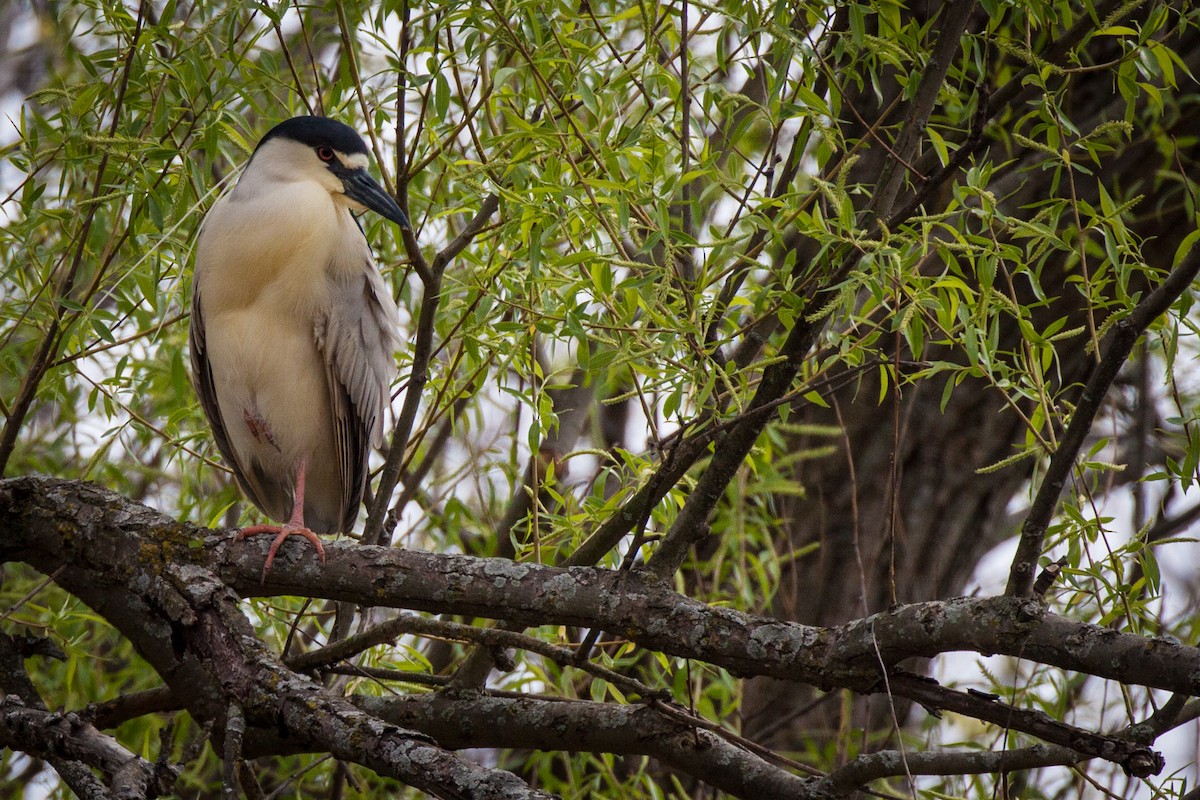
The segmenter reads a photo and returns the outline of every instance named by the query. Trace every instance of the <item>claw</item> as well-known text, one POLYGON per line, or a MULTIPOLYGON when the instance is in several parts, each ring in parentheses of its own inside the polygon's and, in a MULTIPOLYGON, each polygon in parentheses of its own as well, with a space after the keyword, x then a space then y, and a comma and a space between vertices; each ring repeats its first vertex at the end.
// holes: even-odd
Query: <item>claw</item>
POLYGON ((289 523, 284 525, 255 525, 244 528, 236 534, 235 541, 240 540, 252 535, 267 533, 275 535, 266 558, 261 578, 264 584, 273 563, 274 558, 280 547, 287 537, 298 534, 312 543, 322 563, 325 563, 325 554, 322 541, 315 533, 306 527, 289 523))

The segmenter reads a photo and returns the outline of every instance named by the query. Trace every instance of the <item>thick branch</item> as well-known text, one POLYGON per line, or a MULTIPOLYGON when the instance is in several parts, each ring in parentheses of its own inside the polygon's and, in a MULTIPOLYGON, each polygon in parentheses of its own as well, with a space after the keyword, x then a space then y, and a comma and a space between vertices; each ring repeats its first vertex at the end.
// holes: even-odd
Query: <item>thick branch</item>
POLYGON ((930 657, 953 650, 1009 655, 1126 683, 1200 695, 1200 650, 1174 641, 1123 633, 1050 614, 1037 600, 1005 597, 962 598, 905 605, 840 626, 825 628, 791 623, 708 605, 674 592, 669 584, 641 571, 622 572, 595 568, 559 568, 489 559, 333 542, 326 545, 327 561, 323 566, 304 547, 285 544, 264 584, 260 570, 268 543, 213 535, 206 529, 185 525, 88 483, 32 477, 0 481, 1 558, 24 561, 46 571, 69 562, 58 582, 77 594, 109 574, 109 583, 127 586, 133 579, 132 568, 162 570, 168 557, 173 564, 210 567, 243 596, 297 594, 369 605, 506 619, 537 625, 554 624, 605 628, 654 650, 716 664, 738 675, 765 675, 821 686, 873 691, 880 657, 888 666, 913 656, 930 657))
MULTIPOLYGON (((29 649, 20 647, 19 641, 0 631, 0 695, 13 695, 27 708, 46 711, 44 701, 29 677, 24 664, 29 649)), ((53 753, 47 753, 41 757, 46 759, 75 793, 84 800, 105 797, 105 790, 85 763, 68 759, 53 753)), ((9 746, 16 750, 25 750, 19 743, 9 746)))
MULTIPOLYGON (((559 624, 603 629, 620 634, 648 649, 714 664, 738 675, 762 675, 819 686, 869 693, 880 691, 880 663, 889 667, 913 656, 930 657, 952 651, 1004 654, 1117 681, 1200 695, 1200 649, 1175 642, 1123 633, 1051 615, 1038 600, 1007 597, 967 598, 902 606, 838 627, 822 628, 775 620, 707 605, 675 593, 670 585, 644 572, 578 568, 565 569, 454 555, 443 555, 331 542, 323 567, 305 548, 284 546, 264 586, 260 569, 267 543, 240 542, 180 523, 89 484, 45 478, 22 478, 0 482, 0 558, 25 561, 46 572, 67 563, 57 582, 93 605, 127 635, 183 698, 198 691, 190 682, 241 686, 235 695, 250 720, 273 686, 297 706, 288 728, 298 739, 320 741, 338 753, 336 738, 365 721, 342 718, 343 733, 310 731, 300 727, 319 687, 255 652, 243 651, 243 663, 212 674, 211 658, 251 646, 252 632, 239 614, 245 636, 233 636, 232 598, 214 599, 219 615, 187 598, 199 577, 216 585, 210 570, 243 595, 298 594, 370 605, 499 618, 531 625, 559 624), (146 641, 147 622, 164 616, 185 621, 182 663, 168 643, 169 657, 146 641), (173 590, 159 585, 165 572, 178 576, 173 590), (198 653, 205 658, 199 679, 190 667, 198 653), (140 604, 122 594, 136 585, 140 604)), ((995 714, 974 706, 955 709, 1038 735, 1019 713, 995 714)), ((153 637, 179 643, 179 622, 153 637)), ((319 702, 335 715, 347 710, 322 694, 319 702)), ((931 706, 953 700, 931 696, 919 698, 931 706)), ((1087 753, 1108 756, 1101 741, 1087 753)), ((189 708, 204 707, 202 697, 188 700, 189 708)))
POLYGON ((172 769, 161 769, 130 752, 114 739, 73 714, 61 715, 23 705, 18 697, 10 695, 0 700, 0 745, 38 757, 70 762, 81 762, 97 769, 104 775, 112 793, 106 795, 118 800, 131 800, 169 795, 178 774, 172 769))
POLYGON ((648 706, 548 700, 533 697, 503 698, 469 692, 401 697, 359 697, 354 702, 369 713, 393 723, 423 730, 448 747, 495 747, 582 751, 649 755, 722 791, 744 798, 818 798, 826 795, 811 790, 815 780, 798 777, 736 746, 709 731, 697 729, 674 720, 648 706))
POLYGON ((189 552, 204 530, 182 525, 141 506, 87 484, 41 479, 16 479, 0 483, 0 527, 17 533, 0 545, 0 559, 25 561, 46 570, 49 558, 67 565, 58 575, 58 584, 96 609, 133 644, 199 720, 221 720, 232 700, 243 709, 247 721, 292 741, 361 764, 442 797, 544 797, 511 774, 479 767, 441 750, 419 734, 401 730, 369 717, 320 685, 285 668, 257 637, 236 607, 236 599, 207 567, 223 559, 189 552), (39 494, 65 514, 51 532, 30 493, 39 494))
POLYGON ((963 598, 906 605, 837 627, 823 628, 781 621, 707 605, 675 593, 670 586, 641 571, 624 573, 594 568, 559 569, 499 560, 394 550, 377 550, 336 542, 327 548, 328 564, 319 572, 310 560, 279 559, 265 586, 261 582, 261 562, 265 546, 237 556, 223 544, 213 546, 213 559, 224 560, 223 576, 239 591, 248 594, 303 594, 381 606, 507 619, 530 625, 555 624, 602 628, 625 636, 646 648, 719 665, 738 675, 765 675, 820 686, 872 691, 878 678, 878 658, 890 665, 914 656, 929 657, 956 651, 1009 655, 1126 683, 1200 695, 1200 650, 1169 640, 1123 633, 1049 614, 1038 601, 1013 598, 963 598))
POLYGON ((526 797, 549 799, 552 795, 531 789, 513 774, 481 767, 444 751, 424 735, 386 723, 362 711, 309 678, 290 671, 260 641, 237 606, 237 598, 211 574, 190 568, 171 570, 177 590, 192 608, 184 616, 183 639, 200 654, 225 690, 238 702, 248 722, 256 722, 260 727, 283 726, 299 743, 315 746, 340 759, 366 765, 381 775, 390 776, 438 797, 478 800, 526 797))

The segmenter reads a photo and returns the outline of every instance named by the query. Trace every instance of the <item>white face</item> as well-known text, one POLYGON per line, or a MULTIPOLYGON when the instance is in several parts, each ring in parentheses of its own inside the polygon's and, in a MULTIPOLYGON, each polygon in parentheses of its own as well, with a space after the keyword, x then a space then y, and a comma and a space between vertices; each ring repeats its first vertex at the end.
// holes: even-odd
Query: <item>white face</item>
POLYGON ((351 169, 359 169, 369 167, 369 159, 367 155, 359 153, 347 155, 335 151, 335 157, 340 160, 342 164, 351 169))
MULTIPOLYGON (((341 180, 328 169, 328 162, 322 160, 315 148, 291 140, 273 139, 265 144, 257 153, 239 182, 239 188, 255 192, 260 184, 311 181, 319 184, 331 193, 355 208, 362 208, 359 204, 344 197, 344 188, 341 180)), ((364 154, 345 154, 332 150, 332 157, 349 169, 357 169, 368 166, 368 156, 364 154)))

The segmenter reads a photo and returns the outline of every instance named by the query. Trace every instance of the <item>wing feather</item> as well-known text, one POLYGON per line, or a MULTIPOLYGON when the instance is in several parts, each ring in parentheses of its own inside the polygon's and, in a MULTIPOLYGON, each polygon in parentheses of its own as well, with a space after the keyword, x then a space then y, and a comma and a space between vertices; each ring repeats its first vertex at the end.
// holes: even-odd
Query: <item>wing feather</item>
POLYGON ((324 311, 317 314, 314 333, 318 349, 324 358, 329 387, 335 444, 344 499, 342 531, 352 527, 365 489, 370 448, 383 442, 383 412, 390 401, 390 386, 396 374, 395 353, 399 346, 398 311, 378 271, 368 255, 359 274, 343 279, 333 279, 331 301, 324 311))

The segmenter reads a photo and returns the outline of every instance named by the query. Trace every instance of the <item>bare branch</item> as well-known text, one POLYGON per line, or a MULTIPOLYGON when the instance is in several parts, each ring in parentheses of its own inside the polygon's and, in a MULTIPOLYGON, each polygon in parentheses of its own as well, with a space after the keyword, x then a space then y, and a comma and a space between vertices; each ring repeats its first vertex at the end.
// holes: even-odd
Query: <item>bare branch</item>
MULTIPOLYGON (((16 695, 10 695, 0 700, 0 745, 35 756, 84 763, 97 769, 104 775, 114 797, 134 799, 160 797, 170 794, 178 774, 174 769, 159 770, 156 765, 133 754, 111 737, 98 731, 75 714, 62 715, 24 706, 16 695)), ((108 797, 108 792, 102 792, 96 797, 108 797)))
POLYGON ((1036 564, 1043 548, 1046 533, 1067 480, 1110 386, 1146 328, 1172 305, 1190 285, 1200 271, 1200 255, 1192 255, 1177 266, 1157 288, 1144 297, 1127 317, 1117 322, 1103 345, 1103 356, 1093 369, 1055 452, 1051 457, 1022 529, 1017 549, 1011 565, 1006 594, 1013 596, 1028 596, 1032 589, 1036 564))
MULTIPOLYGON (((295 594, 381 606, 505 619, 527 624, 556 624, 616 630, 647 649, 718 665, 737 675, 762 675, 829 688, 842 687, 865 693, 877 691, 880 661, 889 667, 913 656, 929 657, 960 650, 1007 655, 1126 683, 1190 694, 1200 693, 1200 649, 1172 641, 1124 633, 1056 616, 1036 600, 1008 597, 968 598, 904 605, 840 626, 824 628, 774 620, 705 604, 674 592, 671 586, 644 572, 554 567, 335 542, 328 545, 325 566, 285 545, 264 585, 260 568, 268 544, 214 536, 204 529, 183 525, 90 484, 46 478, 19 478, 0 482, 0 526, 7 530, 0 557, 25 561, 42 570, 70 563, 58 583, 96 606, 109 605, 107 617, 142 649, 144 655, 170 680, 183 673, 169 644, 174 633, 153 635, 144 615, 130 613, 131 600, 112 600, 131 583, 130 569, 163 571, 169 552, 171 570, 214 569, 242 595, 295 594), (153 648, 159 638, 169 641, 165 652, 153 648)), ((167 607, 179 601, 160 596, 153 602, 167 607)))
POLYGON ((1018 730, 1073 751, 1081 757, 1101 758, 1121 765, 1127 773, 1146 778, 1161 771, 1163 758, 1143 744, 1121 737, 1093 733, 1054 719, 1042 711, 1014 706, 982 693, 961 692, 941 686, 925 677, 907 674, 889 676, 888 688, 893 693, 916 701, 935 714, 947 710, 992 723, 1006 729, 1018 730))
POLYGON ((160 686, 153 689, 121 695, 108 701, 91 704, 80 713, 101 729, 114 728, 131 719, 154 713, 176 710, 182 707, 182 703, 175 698, 174 694, 169 686, 160 686))
MULTIPOLYGON (((491 194, 484 199, 479 210, 460 235, 437 254, 431 268, 427 268, 422 276, 424 285, 417 332, 415 336, 410 376, 406 387, 404 400, 375 494, 370 505, 368 519, 361 539, 368 544, 383 544, 386 530, 384 525, 392 494, 399 480, 410 435, 414 426, 423 390, 428 380, 428 370, 433 351, 433 339, 437 310, 440 303, 441 281, 445 268, 456 255, 461 252, 484 227, 498 208, 499 200, 497 195, 491 194)), ((419 246, 412 231, 404 231, 407 251, 414 256, 414 264, 419 257, 419 246)))
MULTIPOLYGON (((45 704, 25 669, 24 660, 27 654, 14 638, 0 631, 0 694, 17 698, 26 708, 45 711, 45 704)), ((83 761, 72 760, 53 753, 45 753, 44 757, 76 794, 85 800, 105 797, 104 789, 83 761)), ((24 746, 18 743, 13 749, 25 751, 24 746)))
MULTIPOLYGON (((1070 747, 1040 744, 1025 748, 984 751, 907 752, 902 755, 894 751, 883 751, 862 755, 829 774, 824 782, 835 792, 851 791, 876 779, 907 774, 936 775, 953 775, 999 773, 1078 763, 1089 758, 1070 747)), ((1200 713, 1200 701, 1180 702, 1169 720, 1148 719, 1145 723, 1132 725, 1112 737, 1117 740, 1132 740, 1145 736, 1144 727, 1148 727, 1157 735, 1194 720, 1200 713)))
POLYGON ((670 694, 664 689, 655 689, 637 680, 597 664, 577 661, 573 649, 551 644, 517 632, 494 628, 480 628, 463 624, 409 615, 403 615, 381 624, 361 634, 289 661, 289 665, 296 669, 303 669, 346 658, 355 653, 384 642, 392 641, 406 633, 438 637, 476 644, 491 648, 519 648, 542 655, 563 666, 575 667, 615 686, 626 694, 648 700, 653 698, 666 699, 670 694))
POLYGON ((531 789, 511 773, 484 768, 442 750, 423 734, 381 722, 312 680, 287 669, 254 634, 252 627, 237 607, 237 598, 211 574, 195 568, 169 568, 170 578, 188 608, 181 610, 182 636, 187 645, 195 649, 224 690, 239 703, 247 723, 256 722, 260 727, 279 726, 302 745, 313 745, 340 759, 365 765, 381 775, 390 776, 442 798, 471 798, 503 800, 521 797, 550 799, 551 795, 531 789))
POLYGON ((706 730, 697 730, 645 706, 541 699, 536 697, 504 698, 471 693, 422 695, 403 697, 356 697, 355 704, 372 714, 393 723, 427 731, 446 747, 510 747, 555 750, 568 746, 583 751, 647 755, 737 797, 767 800, 789 798, 813 799, 833 795, 812 791, 815 779, 798 777, 706 730))

